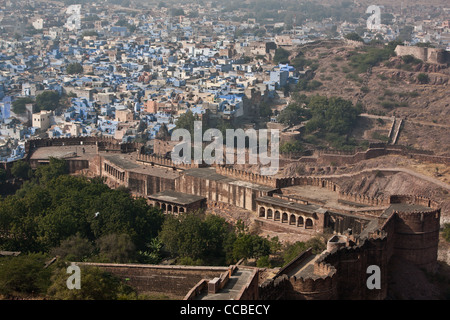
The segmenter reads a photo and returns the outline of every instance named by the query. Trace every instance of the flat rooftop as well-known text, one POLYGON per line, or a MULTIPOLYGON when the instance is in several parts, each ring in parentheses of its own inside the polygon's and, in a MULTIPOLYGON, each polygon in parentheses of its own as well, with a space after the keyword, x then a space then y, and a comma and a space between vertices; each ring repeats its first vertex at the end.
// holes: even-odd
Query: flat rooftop
POLYGON ((83 160, 89 160, 93 158, 97 153, 97 149, 95 145, 72 145, 68 146, 57 146, 41 147, 37 149, 31 154, 30 159, 33 160, 49 160, 50 157, 62 159, 83 160))
POLYGON ((189 194, 175 191, 171 190, 166 190, 161 192, 150 195, 148 198, 153 200, 157 200, 161 201, 170 202, 182 205, 187 205, 206 199, 205 197, 189 194))
POLYGON ((316 212, 322 212, 324 211, 320 206, 311 204, 303 204, 294 202, 284 199, 268 196, 264 196, 256 199, 257 202, 261 202, 266 203, 277 206, 282 206, 282 207, 299 211, 312 214, 316 212))
POLYGON ((125 154, 119 153, 101 153, 100 155, 106 160, 115 165, 127 171, 145 175, 157 176, 168 179, 173 179, 177 178, 180 174, 176 171, 170 168, 147 165, 143 163, 139 163, 135 161, 136 158, 134 153, 129 153, 125 154))

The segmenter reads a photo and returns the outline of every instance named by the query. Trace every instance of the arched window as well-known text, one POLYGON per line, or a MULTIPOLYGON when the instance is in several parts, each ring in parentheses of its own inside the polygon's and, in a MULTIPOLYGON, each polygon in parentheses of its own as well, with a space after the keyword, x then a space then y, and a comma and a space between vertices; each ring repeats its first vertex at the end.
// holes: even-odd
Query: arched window
POLYGON ((259 213, 259 217, 265 217, 265 208, 264 207, 260 207, 259 213))
POLYGON ((169 204, 167 207, 167 211, 170 212, 172 212, 172 205, 169 204))
POLYGON ((268 209, 267 212, 267 219, 272 219, 273 212, 272 209, 268 209))
POLYGON ((299 216, 297 222, 297 226, 303 226, 304 224, 304 218, 301 216, 299 216))
POLYGON ((274 221, 279 221, 280 219, 280 212, 279 211, 275 211, 274 217, 274 221))
POLYGON ((161 204, 161 208, 165 213, 166 211, 166 204, 164 203, 161 204))
POLYGON ((288 216, 286 212, 283 212, 282 217, 282 221, 280 222, 284 223, 287 223, 288 221, 288 216))
POLYGON ((296 222, 296 218, 294 214, 291 214, 289 222, 290 225, 294 225, 295 227, 296 222))
POLYGON ((307 217, 305 224, 305 229, 312 229, 313 227, 313 223, 312 219, 308 218, 307 217))

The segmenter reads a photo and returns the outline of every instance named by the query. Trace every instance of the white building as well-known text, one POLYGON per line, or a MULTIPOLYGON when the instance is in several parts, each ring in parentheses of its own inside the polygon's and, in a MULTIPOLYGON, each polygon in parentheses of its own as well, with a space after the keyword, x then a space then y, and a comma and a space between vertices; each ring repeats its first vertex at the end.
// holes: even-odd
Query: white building
POLYGON ((52 115, 52 111, 45 111, 43 110, 38 113, 33 114, 32 121, 32 126, 39 129, 43 131, 47 130, 50 127, 51 123, 50 119, 52 115))

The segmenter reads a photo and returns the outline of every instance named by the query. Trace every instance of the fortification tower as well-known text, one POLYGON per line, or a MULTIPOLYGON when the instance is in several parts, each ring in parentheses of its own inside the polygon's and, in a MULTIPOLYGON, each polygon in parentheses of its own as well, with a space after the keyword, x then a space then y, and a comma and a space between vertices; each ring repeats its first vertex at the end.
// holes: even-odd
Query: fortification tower
POLYGON ((394 254, 411 262, 419 267, 433 272, 437 266, 437 256, 438 248, 441 210, 437 203, 426 198, 415 196, 393 196, 391 199, 391 205, 390 210, 392 210, 395 216, 394 239, 394 254))

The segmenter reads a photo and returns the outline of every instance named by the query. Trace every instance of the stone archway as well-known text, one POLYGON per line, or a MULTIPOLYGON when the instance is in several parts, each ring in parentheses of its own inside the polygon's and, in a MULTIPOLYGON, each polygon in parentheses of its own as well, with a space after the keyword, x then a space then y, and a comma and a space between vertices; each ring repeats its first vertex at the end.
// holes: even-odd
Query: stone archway
POLYGON ((284 212, 283 211, 282 216, 281 222, 283 223, 287 223, 288 221, 288 216, 286 212, 284 212))
POLYGON ((309 218, 307 218, 305 222, 305 229, 312 229, 313 227, 313 220, 309 218))
POLYGON ((301 216, 299 216, 297 220, 297 225, 298 227, 302 227, 304 224, 304 218, 301 216))
POLYGON ((272 209, 268 209, 267 212, 267 219, 272 219, 273 213, 272 209))

